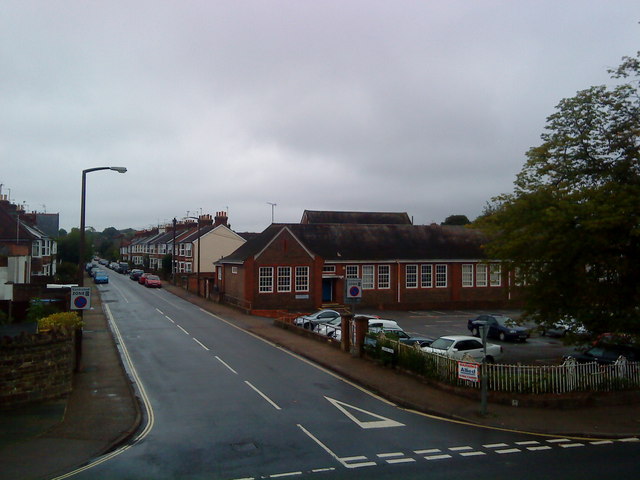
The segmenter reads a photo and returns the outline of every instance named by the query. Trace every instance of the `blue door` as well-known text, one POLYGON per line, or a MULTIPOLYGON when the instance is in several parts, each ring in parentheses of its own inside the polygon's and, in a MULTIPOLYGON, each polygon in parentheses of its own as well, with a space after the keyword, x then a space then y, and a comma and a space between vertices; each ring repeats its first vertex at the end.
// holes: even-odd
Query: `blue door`
POLYGON ((327 278, 322 279, 322 303, 333 302, 333 279, 327 278))

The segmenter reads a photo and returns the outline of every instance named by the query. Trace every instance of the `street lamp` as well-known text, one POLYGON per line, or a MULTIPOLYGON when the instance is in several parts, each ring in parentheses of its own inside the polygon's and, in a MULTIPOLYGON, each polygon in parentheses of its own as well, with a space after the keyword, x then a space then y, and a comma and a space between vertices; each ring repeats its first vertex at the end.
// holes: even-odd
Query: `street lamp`
POLYGON ((200 239, 201 217, 196 217, 188 216, 185 218, 196 219, 197 221, 197 242, 198 240, 197 252, 197 295, 200 296, 200 247, 201 243, 200 239))
POLYGON ((78 286, 84 286, 84 264, 85 236, 85 210, 86 188, 86 174, 94 171, 103 170, 112 170, 120 173, 124 173, 128 170, 124 167, 95 167, 93 168, 82 170, 82 181, 81 204, 80 233, 79 258, 78 267, 79 267, 78 276, 78 286))

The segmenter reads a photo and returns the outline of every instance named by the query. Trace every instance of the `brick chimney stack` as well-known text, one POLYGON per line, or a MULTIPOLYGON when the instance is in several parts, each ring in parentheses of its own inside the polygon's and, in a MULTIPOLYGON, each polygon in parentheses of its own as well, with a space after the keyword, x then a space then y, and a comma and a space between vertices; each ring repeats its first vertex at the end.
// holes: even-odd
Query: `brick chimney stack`
POLYGON ((216 213, 214 225, 214 226, 223 225, 228 227, 228 218, 226 212, 222 211, 216 213))

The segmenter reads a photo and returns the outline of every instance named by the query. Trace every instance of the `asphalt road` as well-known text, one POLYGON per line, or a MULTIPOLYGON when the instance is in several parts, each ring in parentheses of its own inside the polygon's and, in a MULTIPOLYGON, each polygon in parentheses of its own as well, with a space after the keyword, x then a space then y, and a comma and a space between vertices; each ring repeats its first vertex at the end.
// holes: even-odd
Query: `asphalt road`
POLYGON ((519 478, 636 478, 638 471, 636 461, 637 445, 618 443, 594 443, 583 440, 554 438, 482 428, 438 419, 402 409, 294 355, 236 328, 231 324, 161 290, 148 289, 112 272, 110 284, 99 287, 127 364, 147 410, 147 424, 132 443, 72 476, 81 479, 188 479, 329 478, 519 478))

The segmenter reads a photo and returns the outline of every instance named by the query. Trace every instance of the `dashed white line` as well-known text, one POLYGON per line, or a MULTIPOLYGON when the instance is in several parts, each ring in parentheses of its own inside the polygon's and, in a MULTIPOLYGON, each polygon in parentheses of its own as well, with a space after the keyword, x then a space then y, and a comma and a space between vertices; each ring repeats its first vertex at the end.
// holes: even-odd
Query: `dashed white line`
POLYGON ((402 458, 388 459, 385 461, 389 464, 411 463, 416 461, 415 459, 407 457, 402 458))
POLYGON ((620 439, 617 441, 624 442, 640 442, 640 438, 636 437, 631 437, 627 438, 620 439))
POLYGON ((466 451, 474 449, 470 446, 460 446, 458 447, 450 447, 448 450, 455 452, 462 451, 466 451))
POLYGON ((526 448, 528 449, 526 450, 533 451, 538 451, 549 450, 553 448, 550 446, 531 446, 526 448))
POLYGON ((254 386, 249 382, 245 380, 245 383, 276 409, 277 410, 281 410, 281 408, 266 395, 254 386))
POLYGON ((521 441, 519 442, 515 442, 515 444, 521 446, 534 445, 538 445, 541 443, 537 441, 521 441))
POLYGON ((335 468, 333 467, 327 467, 329 468, 324 468, 312 469, 311 472, 314 473, 321 473, 326 472, 335 471, 335 468))
POLYGON ((581 443, 562 443, 561 442, 560 447, 565 448, 569 448, 584 447, 585 445, 581 443))
POLYGON ((176 324, 177 327, 185 333, 185 334, 190 335, 189 332, 179 325, 176 324))
POLYGON ((165 318, 171 322, 175 324, 175 321, 168 316, 165 315, 165 318))
POLYGON ((377 457, 381 458, 400 457, 404 456, 404 453, 402 452, 393 452, 391 453, 383 453, 377 454, 377 457))
POLYGON ((192 337, 195 342, 199 344, 202 348, 208 351, 211 350, 208 347, 203 344, 197 339, 193 337, 192 337))
POLYGON ((275 474, 269 475, 268 479, 269 478, 280 478, 285 477, 302 475, 303 472, 302 471, 299 471, 295 472, 290 472, 278 474, 275 474))
POLYGON ((216 359, 221 363, 228 369, 233 373, 237 375, 238 373, 229 365, 218 356, 215 356, 216 359))
POLYGON ((440 454, 442 455, 425 456, 424 458, 427 460, 436 460, 447 459, 452 458, 452 456, 447 454, 440 454))
POLYGON ((436 453, 440 453, 441 451, 441 449, 426 449, 424 450, 414 450, 414 453, 418 455, 422 455, 436 453))
POLYGON ((164 312, 157 308, 155 308, 157 312, 158 312, 162 315, 164 315, 164 312))
POLYGON ((598 445, 613 444, 613 441, 611 440, 602 440, 598 441, 595 441, 589 442, 593 445, 598 445))
POLYGON ((517 453, 521 452, 521 450, 516 448, 510 448, 512 449, 495 450, 496 453, 501 454, 508 454, 517 453))
POLYGON ((565 438, 560 438, 556 439, 550 439, 546 441, 549 443, 566 443, 570 442, 570 440, 565 438))
POLYGON ((487 453, 480 451, 472 451, 470 452, 461 452, 460 455, 464 457, 479 456, 487 455, 485 454, 487 453))
POLYGON ((508 444, 502 443, 498 443, 494 444, 488 444, 482 446, 485 448, 499 448, 508 447, 508 444))

